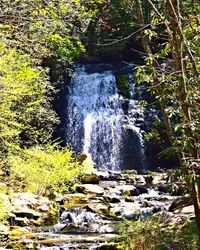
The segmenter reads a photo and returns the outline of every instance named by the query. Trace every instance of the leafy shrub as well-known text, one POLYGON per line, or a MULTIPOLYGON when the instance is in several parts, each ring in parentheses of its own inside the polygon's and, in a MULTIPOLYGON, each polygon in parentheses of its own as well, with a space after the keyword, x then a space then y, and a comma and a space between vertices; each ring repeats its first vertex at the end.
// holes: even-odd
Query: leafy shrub
POLYGON ((11 155, 8 157, 8 161, 11 167, 11 178, 21 179, 26 191, 31 191, 37 193, 38 195, 45 194, 48 189, 59 192, 67 191, 74 183, 78 181, 81 176, 85 173, 90 170, 90 168, 82 165, 74 160, 72 151, 70 151, 66 148, 62 148, 56 143, 52 144, 48 144, 44 146, 35 146, 28 149, 25 149, 18 153, 18 155, 11 155))
POLYGON ((143 220, 133 221, 127 220, 119 226, 118 230, 123 236, 122 240, 126 245, 125 249, 134 250, 169 250, 173 249, 190 250, 194 250, 198 249, 197 244, 196 225, 194 221, 187 221, 184 225, 168 226, 160 222, 157 216, 151 216, 153 217, 143 220))
POLYGON ((24 54, 14 49, 9 49, 4 42, 0 39, 0 84, 1 88, 0 95, 0 152, 4 153, 17 145, 19 146, 25 144, 29 146, 41 141, 48 139, 53 129, 54 124, 58 123, 55 113, 52 109, 49 96, 55 92, 49 81, 46 70, 39 67, 33 66, 33 62, 29 55, 24 54))

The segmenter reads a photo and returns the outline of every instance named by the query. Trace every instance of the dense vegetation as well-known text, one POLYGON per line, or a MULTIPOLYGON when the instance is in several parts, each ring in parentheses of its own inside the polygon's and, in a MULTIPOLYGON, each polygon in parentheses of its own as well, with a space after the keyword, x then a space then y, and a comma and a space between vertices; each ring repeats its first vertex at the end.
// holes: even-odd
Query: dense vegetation
POLYGON ((98 4, 102 1, 87 1, 87 4, 83 1, 45 1, 27 0, 13 1, 8 0, 0 2, 0 10, 1 14, 0 23, 0 162, 1 172, 2 194, 0 201, 0 220, 5 218, 6 211, 3 192, 9 192, 9 188, 4 188, 3 184, 8 185, 15 190, 33 191, 39 194, 45 194, 47 188, 52 190, 61 192, 69 188, 88 168, 82 166, 76 161, 72 152, 67 149, 61 148, 58 143, 51 142, 51 138, 56 124, 60 121, 54 112, 51 103, 52 99, 55 95, 58 84, 62 83, 63 67, 67 67, 85 49, 80 40, 82 32, 86 29, 91 19, 96 13, 98 4))
POLYGON ((151 250, 177 249, 177 250, 181 249, 182 250, 198 249, 197 243, 196 228, 196 223, 193 221, 189 221, 182 225, 173 225, 167 226, 162 223, 157 216, 151 216, 153 217, 144 220, 132 221, 126 221, 120 226, 118 230, 122 233, 123 237, 123 249, 138 250, 146 249, 151 250))
MULTIPOLYGON (((193 199, 198 232, 200 240, 200 185, 199 181, 200 113, 199 109, 200 99, 200 78, 199 74, 200 66, 200 52, 199 48, 200 36, 200 7, 197 1, 187 1, 171 0, 167 1, 135 0, 111 1, 103 0, 90 1, 78 0, 20 0, 16 1, 2 0, 0 4, 0 145, 0 157, 1 181, 21 190, 26 186, 26 190, 30 190, 43 195, 48 187, 57 191, 64 191, 87 170, 76 161, 72 152, 67 149, 61 148, 58 143, 50 142, 55 126, 60 121, 53 110, 51 102, 62 82, 66 67, 74 61, 87 49, 86 58, 96 55, 100 52, 113 54, 128 50, 132 46, 144 60, 144 64, 137 69, 137 76, 140 82, 147 82, 150 92, 158 102, 164 119, 158 122, 165 125, 167 136, 171 145, 163 154, 174 154, 178 157, 181 167, 181 174, 185 177, 193 199), (20 180, 21 184, 26 183, 26 185, 15 185, 20 180), (133 43, 137 44, 136 48, 133 43)), ((0 220, 4 218, 6 212, 3 194, 0 198, 0 220)), ((123 95, 128 96, 125 77, 121 77, 120 81, 123 95)), ((159 140, 159 132, 155 130, 149 134, 159 140)))
POLYGON ((200 143, 199 130, 200 126, 199 99, 199 76, 200 58, 199 49, 197 45, 199 41, 199 14, 200 12, 199 5, 194 2, 187 1, 183 3, 177 0, 173 1, 167 1, 163 3, 154 3, 149 0, 150 18, 148 22, 145 22, 144 13, 144 6, 140 0, 135 1, 138 19, 138 23, 143 30, 141 32, 142 36, 141 41, 146 54, 145 58, 146 64, 138 68, 137 74, 140 80, 149 83, 149 89, 159 102, 160 108, 163 115, 163 119, 169 141, 172 145, 166 152, 175 153, 179 159, 183 175, 185 175, 193 200, 199 238, 200 240, 200 217, 199 188, 199 149, 200 143))

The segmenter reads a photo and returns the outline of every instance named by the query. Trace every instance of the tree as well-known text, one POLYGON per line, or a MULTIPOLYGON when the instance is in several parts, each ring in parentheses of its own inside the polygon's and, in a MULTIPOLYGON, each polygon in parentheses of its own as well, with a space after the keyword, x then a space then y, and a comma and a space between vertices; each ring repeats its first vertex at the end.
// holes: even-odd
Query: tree
POLYGON ((146 65, 139 67, 137 73, 140 80, 148 82, 151 93, 158 99, 162 111, 167 134, 173 150, 178 156, 182 168, 182 173, 187 175, 188 184, 191 190, 194 206, 199 238, 200 241, 200 185, 199 180, 200 168, 199 153, 200 139, 199 135, 200 129, 200 119, 199 104, 200 102, 199 93, 200 80, 198 71, 200 66, 200 52, 197 44, 200 38, 198 29, 200 9, 195 1, 186 1, 182 3, 177 0, 171 0, 160 3, 160 1, 154 2, 148 0, 151 7, 151 22, 149 28, 144 27, 148 24, 144 23, 142 2, 139 0, 134 0, 137 7, 138 24, 145 30, 141 32, 141 38, 144 49, 146 53, 146 65))
POLYGON ((55 113, 52 109, 49 96, 53 89, 48 80, 47 72, 40 67, 32 66, 30 56, 16 51, 15 49, 7 49, 5 43, 1 42, 0 45, 0 55, 1 53, 0 62, 0 153, 4 154, 18 146, 21 147, 33 145, 34 143, 41 142, 48 140, 51 134, 54 124, 58 122, 55 113))
POLYGON ((69 63, 84 49, 80 41, 81 34, 86 30, 91 18, 95 15, 96 7, 103 0, 93 1, 89 1, 87 2, 79 0, 49 0, 45 1, 41 0, 21 0, 17 1, 5 0, 0 2, 0 36, 4 38, 8 44, 22 50, 30 55, 33 59, 44 60, 44 58, 52 58, 56 59, 58 63, 69 63))
POLYGON ((14 1, 10 0, 2 0, 0 3, 0 167, 10 164, 7 157, 15 156, 27 151, 25 149, 37 145, 41 145, 41 150, 45 143, 49 144, 54 127, 58 122, 56 115, 52 108, 51 101, 56 92, 54 82, 62 81, 63 69, 67 67, 80 53, 84 51, 84 47, 81 42, 81 36, 87 28, 91 19, 96 13, 96 8, 103 0, 92 1, 74 0, 18 0, 14 1))

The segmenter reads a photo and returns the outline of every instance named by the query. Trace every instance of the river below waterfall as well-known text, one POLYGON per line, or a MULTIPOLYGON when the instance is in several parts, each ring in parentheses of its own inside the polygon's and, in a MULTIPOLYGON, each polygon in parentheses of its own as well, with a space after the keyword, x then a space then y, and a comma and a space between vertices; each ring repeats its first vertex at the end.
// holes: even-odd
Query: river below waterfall
MULTIPOLYGON (((76 185, 75 193, 55 197, 55 201, 57 205, 58 221, 53 226, 41 227, 31 224, 38 213, 24 207, 28 199, 23 193, 20 201, 15 202, 15 209, 12 224, 12 230, 17 230, 21 232, 16 235, 13 231, 1 234, 1 238, 0 249, 30 249, 53 250, 72 250, 79 249, 90 250, 117 249, 115 248, 106 248, 105 245, 114 242, 122 236, 118 231, 118 226, 125 219, 144 219, 156 213, 160 217, 166 216, 169 224, 171 218, 173 223, 177 220, 188 218, 188 211, 185 213, 180 211, 172 212, 172 202, 178 198, 177 194, 173 196, 167 193, 167 175, 163 173, 155 173, 152 175, 141 175, 133 173, 125 174, 118 172, 111 173, 105 172, 96 172, 86 177, 83 184, 76 185)), ((45 211, 45 204, 39 207, 45 211)))

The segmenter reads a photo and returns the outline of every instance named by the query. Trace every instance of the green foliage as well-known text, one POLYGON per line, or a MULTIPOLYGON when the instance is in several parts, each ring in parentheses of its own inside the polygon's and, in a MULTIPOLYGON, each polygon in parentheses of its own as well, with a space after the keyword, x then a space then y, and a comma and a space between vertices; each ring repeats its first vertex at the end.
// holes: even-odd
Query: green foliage
POLYGON ((124 235, 123 240, 127 247, 123 249, 136 250, 144 249, 153 250, 158 250, 173 249, 176 245, 176 249, 190 250, 194 250, 198 249, 197 244, 196 225, 194 221, 189 221, 184 224, 185 225, 169 226, 163 225, 156 216, 152 216, 154 217, 148 219, 135 221, 126 221, 118 227, 119 232, 124 235))
POLYGON ((119 231, 124 234, 126 234, 126 241, 129 248, 127 249, 135 250, 146 249, 150 250, 157 249, 156 247, 162 244, 163 247, 167 245, 172 237, 173 235, 173 231, 171 228, 163 229, 163 226, 158 219, 152 218, 148 219, 135 221, 125 221, 125 223, 120 227, 119 231))
POLYGON ((0 24, 0 85, 1 89, 0 94, 0 163, 7 174, 12 169, 12 176, 19 177, 16 184, 20 181, 30 189, 32 185, 35 192, 40 193, 45 192, 48 186, 55 190, 63 191, 84 172, 87 168, 79 165, 73 158, 72 153, 66 149, 63 149, 56 144, 49 143, 54 127, 59 122, 51 105, 52 97, 56 94, 52 81, 62 83, 63 69, 76 58, 85 50, 81 42, 81 37, 88 26, 92 17, 96 15, 97 7, 103 0, 92 1, 72 0, 45 1, 39 0, 20 0, 16 1, 6 0, 0 2, 1 15, 0 24))
POLYGON ((53 191, 61 192, 66 191, 76 183, 81 177, 85 173, 91 170, 89 167, 81 165, 77 162, 75 160, 72 152, 65 148, 62 148, 56 143, 52 144, 47 144, 44 146, 36 146, 29 148, 23 150, 16 155, 10 155, 8 158, 8 162, 11 167, 11 178, 20 179, 22 186, 24 186, 26 191, 31 191, 37 193, 38 195, 45 194, 49 189, 53 191))
POLYGON ((53 110, 51 110, 50 100, 48 96, 53 90, 53 89, 48 81, 47 73, 44 69, 32 65, 32 62, 29 56, 16 51, 15 49, 7 49, 4 42, 0 42, 0 80, 1 84, 0 101, 0 152, 4 153, 19 145, 31 145, 38 141, 44 141, 48 139, 54 123, 58 121, 53 110))
MULTIPOLYGON (((49 0, 45 1, 39 0, 24 0, 14 1, 8 0, 6 1, 1 1, 0 6, 2 17, 0 23, 0 37, 4 37, 11 46, 17 47, 29 54, 34 58, 40 60, 46 58, 53 58, 64 64, 71 62, 78 54, 84 50, 79 38, 82 34, 83 30, 87 28, 88 22, 95 13, 94 3, 91 1, 87 3, 77 0, 63 0, 53 1, 49 0)), ((98 0, 96 4, 102 1, 98 0)))
POLYGON ((118 77, 117 75, 117 80, 119 87, 121 93, 124 98, 128 98, 129 96, 129 91, 128 80, 128 76, 126 75, 119 75, 118 77))
MULTIPOLYGON (((146 65, 138 66, 136 74, 139 82, 146 82, 149 87, 149 91, 156 99, 160 105, 164 117, 163 122, 165 126, 171 147, 162 154, 169 156, 170 153, 175 154, 179 154, 179 159, 183 159, 180 164, 187 164, 187 159, 196 158, 195 154, 198 155, 200 147, 200 135, 199 88, 199 70, 200 66, 199 33, 199 9, 195 2, 185 1, 183 5, 178 2, 172 9, 171 2, 153 2, 151 8, 151 21, 143 33, 147 45, 143 45, 146 53, 144 59, 146 65), (177 28, 178 17, 181 24, 181 29, 177 28), (176 33, 176 38, 172 35, 176 33), (178 8, 178 3, 181 5, 178 8), (165 38, 163 43, 163 36, 165 38)), ((161 138, 163 132, 157 127, 146 137, 153 137, 158 138, 158 131, 161 131, 161 138)))

